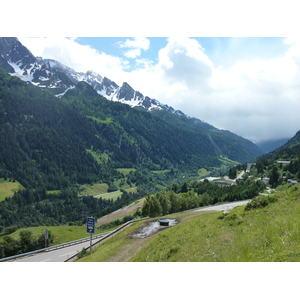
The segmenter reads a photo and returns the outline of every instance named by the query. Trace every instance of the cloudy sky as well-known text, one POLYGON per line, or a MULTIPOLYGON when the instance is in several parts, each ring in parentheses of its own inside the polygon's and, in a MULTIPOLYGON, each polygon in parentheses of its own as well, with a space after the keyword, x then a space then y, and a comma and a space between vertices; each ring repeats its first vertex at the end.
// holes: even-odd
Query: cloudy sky
POLYGON ((243 136, 255 142, 268 139, 291 137, 300 129, 300 119, 298 113, 300 106, 300 38, 292 38, 298 35, 299 21, 298 8, 294 0, 285 0, 284 5, 280 1, 256 0, 249 1, 227 0, 194 1, 188 0, 181 2, 155 0, 143 2, 136 0, 119 1, 111 0, 104 3, 94 0, 87 0, 83 3, 65 0, 42 4, 36 0, 3 3, 3 12, 0 21, 2 36, 16 36, 34 55, 55 59, 78 71, 92 70, 114 81, 119 85, 126 81, 136 90, 150 97, 209 123, 220 129, 226 129, 243 136))
POLYGON ((78 71, 92 70, 114 81, 119 85, 126 81, 135 89, 146 95, 172 107, 181 110, 189 116, 196 117, 221 129, 226 129, 238 134, 255 142, 267 139, 273 139, 285 137, 292 137, 300 128, 300 39, 272 37, 262 38, 246 37, 242 38, 208 37, 203 38, 189 37, 119 37, 103 37, 85 38, 77 37, 67 38, 59 37, 39 38, 17 37, 34 55, 55 59, 78 71))

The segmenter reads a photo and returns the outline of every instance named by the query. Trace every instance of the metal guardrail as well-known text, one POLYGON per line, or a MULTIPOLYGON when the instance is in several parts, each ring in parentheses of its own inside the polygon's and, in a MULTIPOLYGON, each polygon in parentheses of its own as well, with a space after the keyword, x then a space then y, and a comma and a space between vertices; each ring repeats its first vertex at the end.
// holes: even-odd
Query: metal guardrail
MULTIPOLYGON (((58 248, 62 248, 73 245, 81 243, 90 240, 90 237, 85 237, 87 238, 84 238, 72 241, 49 247, 40 249, 34 251, 23 253, 16 255, 0 259, 0 262, 11 260, 25 256, 29 256, 34 255, 41 252, 46 252, 58 249, 58 248)), ((112 232, 110 231, 107 232, 95 235, 92 236, 92 239, 96 239, 103 235, 106 235, 112 232)))

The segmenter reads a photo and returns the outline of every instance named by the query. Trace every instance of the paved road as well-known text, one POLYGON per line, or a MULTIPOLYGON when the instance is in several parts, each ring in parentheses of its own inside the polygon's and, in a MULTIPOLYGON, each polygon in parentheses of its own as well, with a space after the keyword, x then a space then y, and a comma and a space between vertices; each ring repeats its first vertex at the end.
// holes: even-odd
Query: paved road
MULTIPOLYGON (((22 258, 16 260, 13 262, 63 262, 69 258, 70 257, 81 251, 83 247, 87 247, 90 245, 90 241, 85 242, 81 243, 75 245, 69 246, 55 250, 39 253, 38 254, 22 258)), ((92 240, 92 245, 96 242, 101 238, 103 238, 103 235, 100 237, 92 240)))
MULTIPOLYGON (((41 253, 23 258, 18 259, 13 262, 63 262, 72 256, 81 251, 83 247, 87 247, 90 245, 90 241, 89 241, 55 250, 50 251, 41 253)), ((213 206, 202 208, 197 209, 196 211, 227 211, 237 206, 243 205, 247 204, 250 200, 242 200, 244 201, 239 201, 228 203, 213 206)), ((103 234, 99 239, 93 239, 92 242, 93 244, 97 242, 100 238, 103 238, 103 234)))
POLYGON ((227 211, 233 209, 234 207, 243 205, 247 204, 250 200, 242 200, 244 201, 239 201, 223 204, 207 207, 198 209, 197 211, 227 211))
POLYGON ((234 181, 238 180, 236 179, 241 179, 242 177, 245 173, 245 171, 242 171, 236 178, 234 181))

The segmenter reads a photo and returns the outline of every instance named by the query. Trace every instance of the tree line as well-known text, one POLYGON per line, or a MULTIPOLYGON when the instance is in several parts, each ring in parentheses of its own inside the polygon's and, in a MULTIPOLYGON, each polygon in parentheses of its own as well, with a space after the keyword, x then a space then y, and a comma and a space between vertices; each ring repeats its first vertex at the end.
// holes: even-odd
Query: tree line
POLYGON ((56 193, 47 193, 45 189, 27 189, 18 191, 11 197, 6 198, 4 201, 0 202, 0 233, 7 227, 14 225, 21 227, 25 227, 38 226, 48 224, 52 226, 57 226, 61 224, 66 224, 72 221, 81 221, 84 223, 86 217, 92 215, 96 217, 100 217, 118 209, 141 197, 139 193, 134 194, 124 191, 122 195, 117 200, 98 198, 91 196, 78 196, 78 190, 75 188, 68 188, 56 193))
POLYGON ((245 180, 238 180, 236 185, 219 187, 220 186, 207 182, 187 181, 182 184, 173 184, 171 188, 172 189, 160 191, 152 195, 148 194, 144 203, 142 210, 142 215, 152 217, 165 215, 186 210, 218 203, 235 201, 253 198, 259 194, 265 188, 265 184, 259 180, 257 181, 253 178, 250 177, 245 180))

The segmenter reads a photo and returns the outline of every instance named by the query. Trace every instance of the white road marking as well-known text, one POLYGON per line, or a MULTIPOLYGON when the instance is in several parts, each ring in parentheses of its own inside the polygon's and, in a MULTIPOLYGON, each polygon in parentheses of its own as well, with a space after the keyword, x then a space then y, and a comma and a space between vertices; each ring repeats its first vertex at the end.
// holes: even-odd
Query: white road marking
POLYGON ((75 251, 61 255, 60 256, 60 257, 64 256, 75 253, 77 252, 75 251))

